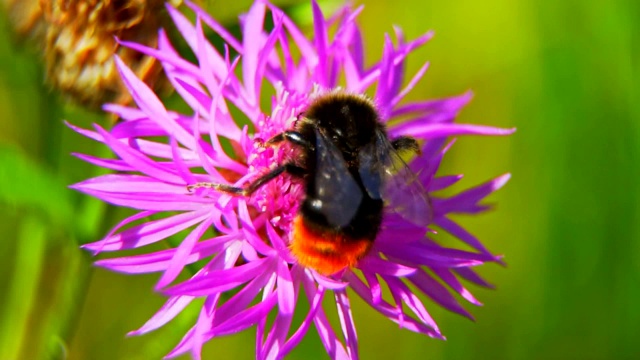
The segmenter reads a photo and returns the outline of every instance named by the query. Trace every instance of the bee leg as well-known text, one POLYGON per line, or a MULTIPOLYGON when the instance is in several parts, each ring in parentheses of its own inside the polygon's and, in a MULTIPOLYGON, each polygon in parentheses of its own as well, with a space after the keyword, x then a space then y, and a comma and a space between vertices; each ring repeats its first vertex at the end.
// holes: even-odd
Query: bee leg
POLYGON ((298 132, 289 130, 276 135, 270 139, 265 143, 268 145, 272 145, 276 144, 285 140, 293 144, 306 148, 313 148, 307 140, 303 138, 302 134, 298 132))
POLYGON ((392 147, 397 151, 402 151, 409 150, 414 152, 420 155, 420 148, 418 142, 414 138, 405 136, 400 137, 395 139, 391 142, 392 147))
POLYGON ((208 188, 234 195, 249 196, 259 188, 275 178, 285 172, 297 177, 301 177, 307 173, 305 169, 291 163, 287 163, 280 166, 261 176, 250 183, 245 188, 222 184, 202 182, 190 185, 187 186, 187 190, 191 192, 199 188, 208 188))

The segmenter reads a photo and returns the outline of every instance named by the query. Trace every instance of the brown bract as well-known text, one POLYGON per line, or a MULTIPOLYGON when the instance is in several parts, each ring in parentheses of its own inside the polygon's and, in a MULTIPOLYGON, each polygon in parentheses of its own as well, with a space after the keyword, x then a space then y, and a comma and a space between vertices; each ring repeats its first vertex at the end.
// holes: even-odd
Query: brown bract
MULTIPOLYGON (((113 57, 116 53, 139 77, 156 90, 163 85, 160 66, 156 60, 130 49, 117 45, 115 38, 132 41, 154 47, 157 42, 158 29, 164 26, 169 20, 164 9, 165 0, 4 0, 14 27, 17 33, 35 39, 43 51, 48 83, 54 88, 59 90, 65 95, 87 106, 96 107, 106 102, 129 103, 130 99, 128 92, 124 89, 115 67, 113 57)), ((171 0, 172 5, 179 5, 180 0, 171 0)))

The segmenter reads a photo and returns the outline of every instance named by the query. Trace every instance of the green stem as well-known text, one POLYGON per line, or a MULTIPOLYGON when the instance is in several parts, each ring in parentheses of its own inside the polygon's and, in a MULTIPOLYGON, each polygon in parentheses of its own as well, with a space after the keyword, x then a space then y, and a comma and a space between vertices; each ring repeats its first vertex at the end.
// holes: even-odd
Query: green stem
POLYGON ((8 303, 3 312, 0 322, 0 359, 16 359, 25 358, 18 355, 32 344, 31 327, 37 320, 33 316, 36 304, 45 255, 46 245, 46 227, 42 220, 35 215, 27 215, 21 224, 16 246, 15 263, 14 269, 11 277, 9 290, 6 295, 8 303))

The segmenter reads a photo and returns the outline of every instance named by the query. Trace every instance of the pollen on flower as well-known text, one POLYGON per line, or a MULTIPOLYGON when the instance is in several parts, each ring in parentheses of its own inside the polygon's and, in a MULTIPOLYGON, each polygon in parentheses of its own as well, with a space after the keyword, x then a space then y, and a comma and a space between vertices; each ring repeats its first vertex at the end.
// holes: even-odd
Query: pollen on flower
MULTIPOLYGON (((300 112, 306 104, 306 97, 299 97, 298 101, 291 101, 291 95, 286 91, 282 90, 277 93, 271 114, 260 119, 258 123, 253 149, 248 158, 249 171, 257 177, 272 170, 278 166, 294 159, 298 156, 299 150, 284 141, 272 146, 266 146, 265 142, 277 135, 292 128, 300 112)), ((268 215, 272 226, 277 228, 285 235, 291 233, 293 221, 304 192, 300 179, 296 179, 286 173, 259 188, 251 197, 250 204, 268 215)))

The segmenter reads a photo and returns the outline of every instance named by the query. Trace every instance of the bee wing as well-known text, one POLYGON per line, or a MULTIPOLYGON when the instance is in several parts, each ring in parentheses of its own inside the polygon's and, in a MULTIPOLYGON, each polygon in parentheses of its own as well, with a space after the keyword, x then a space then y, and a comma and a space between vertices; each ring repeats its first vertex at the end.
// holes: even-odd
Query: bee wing
POLYGON ((422 185, 417 174, 412 171, 393 147, 382 131, 377 131, 375 142, 364 148, 359 157, 359 171, 367 193, 374 199, 382 198, 390 209, 416 225, 425 226, 429 225, 433 218, 432 206, 427 192, 422 185))
POLYGON ((374 142, 370 143, 362 148, 358 155, 359 166, 358 171, 367 194, 373 199, 382 199, 382 188, 384 176, 386 171, 383 156, 378 146, 377 140, 374 142))
POLYGON ((336 145, 316 128, 316 150, 315 199, 320 202, 313 206, 319 213, 323 214, 331 225, 342 227, 346 226, 354 217, 358 209, 362 199, 362 193, 356 181, 351 175, 341 152, 336 145))

